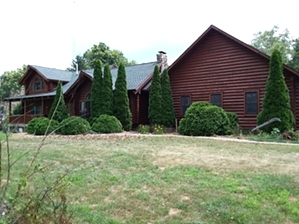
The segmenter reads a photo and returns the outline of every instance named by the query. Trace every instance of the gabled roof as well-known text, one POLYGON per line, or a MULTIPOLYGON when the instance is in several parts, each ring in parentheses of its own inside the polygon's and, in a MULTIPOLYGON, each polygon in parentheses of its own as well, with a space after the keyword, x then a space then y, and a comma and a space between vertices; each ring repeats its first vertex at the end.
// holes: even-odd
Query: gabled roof
MULTIPOLYGON (((29 65, 31 69, 33 69, 38 72, 42 76, 50 80, 58 80, 68 82, 62 86, 63 93, 66 93, 72 89, 72 88, 79 80, 84 74, 93 79, 93 73, 94 69, 82 70, 78 76, 76 73, 67 71, 49 68, 38 66, 33 66, 29 65)), ((126 72, 127 84, 127 90, 135 90, 137 91, 143 88, 143 86, 147 84, 151 79, 155 66, 159 64, 158 62, 151 62, 147 63, 139 64, 125 67, 126 72)), ((55 96, 56 92, 56 88, 53 91, 45 93, 17 96, 11 97, 4 100, 11 100, 13 101, 32 98, 46 97, 50 97, 55 96)), ((117 77, 118 68, 111 68, 111 72, 113 84, 113 86, 115 82, 117 77)), ((28 69, 23 77, 27 75, 28 69)))
POLYGON ((21 84, 23 84, 24 81, 27 77, 31 70, 33 70, 35 71, 47 81, 52 80, 66 82, 70 81, 72 76, 76 73, 75 72, 57 69, 53 68, 49 68, 40 66, 32 65, 28 65, 28 69, 19 82, 21 84))
MULTIPOLYGON (((127 89, 130 90, 138 90, 148 83, 149 82, 152 76, 154 69, 155 66, 159 64, 158 62, 151 62, 147 63, 144 63, 135 65, 127 66, 125 67, 127 82, 127 89)), ((111 68, 111 72, 113 85, 113 87, 117 77, 118 68, 111 68)), ((91 69, 87 70, 82 71, 92 78, 93 78, 93 73, 94 69, 91 69)))
MULTIPOLYGON (((56 89, 53 90, 53 91, 45 93, 34 94, 26 95, 22 95, 18 96, 10 97, 6 99, 5 100, 5 101, 9 99, 10 100, 14 101, 18 100, 34 98, 47 97, 51 97, 56 95, 56 89)), ((79 77, 79 76, 74 73, 73 73, 70 79, 66 84, 62 85, 62 89, 63 93, 66 93, 76 81, 79 77)))
MULTIPOLYGON (((205 32, 180 55, 171 65, 168 70, 170 71, 184 59, 189 55, 194 47, 200 43, 207 37, 209 33, 214 31, 218 32, 237 43, 243 46, 253 52, 254 52, 262 57, 266 58, 266 59, 270 60, 270 57, 264 53, 255 48, 250 45, 249 45, 234 37, 220 29, 213 25, 211 25, 205 32)), ((289 72, 293 73, 298 76, 299 76, 299 73, 297 72, 293 69, 286 65, 283 65, 284 69, 288 70, 289 72)))

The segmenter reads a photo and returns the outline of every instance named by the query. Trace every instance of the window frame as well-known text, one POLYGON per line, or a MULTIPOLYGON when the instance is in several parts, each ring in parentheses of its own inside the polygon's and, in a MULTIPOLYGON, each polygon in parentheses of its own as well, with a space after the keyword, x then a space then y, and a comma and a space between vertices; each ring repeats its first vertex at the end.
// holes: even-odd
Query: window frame
POLYGON ((42 113, 42 108, 40 104, 36 104, 32 106, 32 110, 31 114, 36 115, 41 115, 42 113))
POLYGON ((44 90, 45 87, 44 82, 41 77, 37 76, 36 75, 30 85, 30 87, 31 91, 35 92, 39 92, 44 90))
POLYGON ((223 105, 223 93, 216 92, 212 92, 211 94, 210 92, 210 102, 211 104, 217 106, 222 107, 223 105), (220 96, 220 105, 214 104, 213 104, 212 99, 213 98, 212 95, 216 95, 220 96))
POLYGON ((191 104, 191 95, 189 94, 184 94, 180 96, 180 113, 183 117, 184 116, 186 111, 191 104), (187 106, 183 106, 182 101, 183 101, 183 97, 189 98, 189 105, 187 106))
POLYGON ((244 114, 247 116, 256 116, 259 112, 259 91, 257 90, 248 90, 244 91, 244 114), (255 93, 256 95, 256 102, 247 102, 247 94, 249 94, 250 93, 255 93), (254 104, 256 109, 256 111, 252 112, 248 111, 248 104, 250 105, 254 104))

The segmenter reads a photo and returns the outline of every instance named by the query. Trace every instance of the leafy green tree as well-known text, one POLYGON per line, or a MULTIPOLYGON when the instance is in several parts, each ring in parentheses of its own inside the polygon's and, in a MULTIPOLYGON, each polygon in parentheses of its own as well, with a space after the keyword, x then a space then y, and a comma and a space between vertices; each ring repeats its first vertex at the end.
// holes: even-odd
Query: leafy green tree
POLYGON ((255 34, 254 33, 254 38, 251 43, 251 45, 266 54, 270 56, 272 53, 274 49, 276 49, 280 51, 282 56, 282 61, 284 64, 288 64, 291 59, 293 55, 293 50, 292 46, 294 41, 290 36, 288 29, 286 29, 282 32, 279 31, 279 27, 278 26, 274 26, 271 30, 267 30, 263 32, 259 32, 255 34))
POLYGON ((101 95, 102 97, 102 86, 103 80, 102 69, 102 65, 100 60, 96 60, 95 62, 95 66, 93 76, 93 80, 91 92, 91 97, 90 101, 91 105, 90 104, 91 121, 95 119, 100 116, 101 112, 102 104, 101 95))
POLYGON ((0 101, 8 97, 17 95, 21 93, 22 88, 18 83, 22 76, 23 76, 27 69, 27 65, 23 65, 23 67, 13 71, 4 72, 0 77, 0 101))
POLYGON ((292 129, 295 123, 294 117, 291 109, 289 93, 287 86, 285 82, 283 74, 282 59, 279 50, 274 49, 270 60, 270 69, 268 79, 266 85, 266 92, 263 101, 263 107, 262 111, 258 114, 257 121, 259 125, 275 117, 281 118, 281 122, 275 122, 264 127, 263 130, 266 132, 270 133, 274 128, 278 128, 281 132, 292 129))
POLYGON ((113 114, 113 100, 112 77, 110 69, 110 67, 107 63, 104 67, 104 71, 103 84, 101 99, 103 99, 103 106, 101 111, 100 114, 104 114, 111 115, 113 114))
POLYGON ((112 50, 104 43, 100 42, 98 45, 94 45, 83 54, 83 58, 85 58, 88 66, 92 68, 96 67, 95 66, 95 61, 100 59, 102 63, 112 65, 119 65, 117 64, 122 63, 125 65, 135 64, 137 62, 133 61, 129 62, 127 58, 125 57, 121 51, 117 50, 112 50))
POLYGON ((163 123, 162 113, 164 113, 164 109, 162 109, 162 98, 161 91, 160 74, 158 66, 156 65, 154 69, 153 77, 152 79, 151 88, 149 92, 149 104, 148 111, 150 123, 152 125, 162 125, 163 123))
POLYGON ((64 100, 64 97, 62 89, 62 85, 60 81, 57 83, 56 94, 49 113, 49 118, 57 121, 60 122, 65 119, 69 117, 68 112, 68 110, 64 100))
POLYGON ((118 70, 117 78, 115 83, 115 87, 113 99, 113 114, 121 123, 124 129, 124 130, 128 131, 131 130, 132 126, 132 115, 130 110, 128 94, 127 88, 126 75, 125 68, 123 63, 120 63, 118 70))
POLYGON ((297 71, 298 73, 299 71, 299 38, 298 38, 294 41, 293 48, 293 56, 290 62, 289 63, 290 67, 291 67, 297 71))
POLYGON ((164 69, 162 74, 161 77, 161 95, 163 99, 163 105, 162 121, 162 125, 166 126, 167 127, 173 127, 175 123, 175 113, 173 105, 173 101, 171 88, 170 84, 169 77, 167 69, 164 69))
POLYGON ((71 67, 66 69, 69 71, 76 71, 76 67, 78 64, 78 71, 83 70, 90 68, 88 64, 86 59, 82 56, 78 55, 74 58, 76 59, 72 61, 71 66, 71 67))

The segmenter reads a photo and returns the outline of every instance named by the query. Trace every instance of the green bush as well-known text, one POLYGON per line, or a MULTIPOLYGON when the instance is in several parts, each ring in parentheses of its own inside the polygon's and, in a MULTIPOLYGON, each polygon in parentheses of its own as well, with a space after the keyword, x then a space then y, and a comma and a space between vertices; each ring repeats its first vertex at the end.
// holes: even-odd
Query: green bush
POLYGON ((118 119, 114 116, 106 115, 101 115, 100 117, 96 119, 92 126, 92 130, 98 133, 113 133, 122 132, 122 125, 118 119))
POLYGON ((40 118, 35 118, 31 120, 28 124, 28 133, 38 135, 50 134, 51 133, 58 128, 59 123, 55 120, 51 120, 50 122, 50 119, 45 117, 38 117, 40 118))
POLYGON ((80 117, 75 116, 71 116, 71 117, 64 119, 60 124, 60 134, 65 135, 74 135, 87 133, 91 129, 88 121, 80 117))
POLYGON ((141 133, 142 134, 146 134, 150 133, 150 129, 149 125, 142 125, 142 124, 137 127, 137 132, 141 133))
POLYGON ((232 112, 227 112, 226 110, 226 113, 230 121, 231 127, 233 131, 236 127, 238 127, 239 123, 238 117, 236 113, 232 112))
POLYGON ((40 118, 34 118, 28 122, 28 125, 27 130, 28 134, 35 134, 36 130, 35 125, 39 122, 40 118))
POLYGON ((226 112, 220 107, 212 105, 207 102, 195 102, 187 109, 185 117, 181 120, 178 131, 179 133, 184 135, 199 136, 209 136, 217 134, 218 135, 224 135, 231 134, 232 132, 231 124, 226 112))
POLYGON ((13 109, 12 115, 13 114, 14 115, 23 114, 23 112, 22 103, 18 103, 13 109))

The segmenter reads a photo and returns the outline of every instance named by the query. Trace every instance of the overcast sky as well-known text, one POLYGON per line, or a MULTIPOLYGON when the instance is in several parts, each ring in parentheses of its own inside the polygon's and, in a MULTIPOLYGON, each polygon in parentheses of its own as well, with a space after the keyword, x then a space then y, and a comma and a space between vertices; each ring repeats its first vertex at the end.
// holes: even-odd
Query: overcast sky
POLYGON ((27 0, 0 0, 0 76, 5 71, 15 70, 25 64, 37 65, 54 68, 65 69, 70 66, 71 60, 77 55, 81 55, 95 44, 103 42, 112 49, 121 50, 129 60, 135 60, 139 63, 155 61, 157 51, 162 50, 166 52, 170 63, 179 57, 184 51, 189 46, 212 24, 246 43, 250 43, 253 38, 253 34, 258 32, 272 29, 273 25, 278 25, 281 31, 287 28, 295 39, 299 36, 297 1, 293 0, 276 1, 272 0, 253 0, 249 1, 231 0, 210 0, 206 1, 194 0, 154 0, 148 1, 140 0, 27 0))

